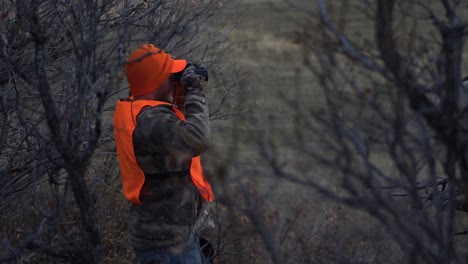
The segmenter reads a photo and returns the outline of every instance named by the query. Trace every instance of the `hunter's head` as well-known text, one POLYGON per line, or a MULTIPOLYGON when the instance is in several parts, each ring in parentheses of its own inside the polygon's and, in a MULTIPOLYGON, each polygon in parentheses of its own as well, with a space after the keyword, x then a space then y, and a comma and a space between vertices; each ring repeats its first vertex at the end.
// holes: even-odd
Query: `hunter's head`
POLYGON ((126 72, 127 78, 130 88, 130 94, 137 99, 140 98, 165 101, 169 102, 173 102, 173 94, 175 82, 172 73, 183 71, 187 63, 186 60, 175 60, 168 54, 164 50, 154 47, 153 44, 143 44, 139 49, 135 50, 129 58, 126 65, 126 72))

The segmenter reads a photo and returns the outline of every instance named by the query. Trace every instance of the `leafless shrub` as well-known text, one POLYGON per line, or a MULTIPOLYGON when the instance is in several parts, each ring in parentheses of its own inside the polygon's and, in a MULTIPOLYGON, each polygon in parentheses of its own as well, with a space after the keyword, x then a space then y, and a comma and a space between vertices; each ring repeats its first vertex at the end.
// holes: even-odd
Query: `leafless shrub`
MULTIPOLYGON (((466 109, 465 89, 462 85, 462 64, 467 22, 462 13, 465 8, 460 1, 345 1, 333 3, 317 0, 315 10, 304 11, 310 19, 306 29, 299 32, 297 41, 303 48, 304 68, 316 75, 316 84, 311 84, 305 89, 298 87, 291 91, 281 93, 282 102, 290 106, 282 113, 290 116, 289 128, 280 139, 259 138, 259 152, 271 170, 268 175, 306 186, 337 202, 366 212, 384 226, 411 263, 462 263, 466 258, 462 252, 462 243, 456 240, 457 235, 466 234, 466 228, 460 220, 466 219, 468 200, 467 190, 466 109), (312 105, 306 95, 317 86, 322 89, 324 106, 312 105), (359 19, 360 27, 352 27, 359 19), (362 22, 369 27, 364 31, 362 22)), ((270 119, 271 130, 279 129, 274 119, 270 119)), ((291 0, 289 6, 297 7, 291 0)))
POLYGON ((212 100, 213 118, 236 113, 228 104, 231 97, 239 88, 233 81, 236 77, 236 68, 224 62, 227 57, 221 58, 222 49, 228 48, 226 41, 230 25, 227 19, 210 25, 222 11, 227 16, 229 4, 218 1, 134 1, 94 0, 84 1, 19 0, 15 1, 1 1, 0 28, 0 83, 2 91, 0 95, 0 210, 4 222, 10 217, 20 220, 29 218, 32 222, 20 223, 2 232, 0 259, 6 261, 24 261, 50 258, 57 261, 78 260, 91 263, 102 262, 102 238, 96 213, 96 206, 110 206, 105 201, 95 204, 100 199, 98 189, 103 188, 100 176, 114 182, 117 174, 109 165, 116 166, 113 162, 112 132, 109 121, 114 102, 124 89, 123 68, 128 54, 135 48, 145 42, 151 42, 175 55, 186 57, 208 65, 213 71, 229 68, 231 74, 216 77, 218 87, 212 93, 217 96, 212 100), (22 226, 30 226, 26 231, 22 226))

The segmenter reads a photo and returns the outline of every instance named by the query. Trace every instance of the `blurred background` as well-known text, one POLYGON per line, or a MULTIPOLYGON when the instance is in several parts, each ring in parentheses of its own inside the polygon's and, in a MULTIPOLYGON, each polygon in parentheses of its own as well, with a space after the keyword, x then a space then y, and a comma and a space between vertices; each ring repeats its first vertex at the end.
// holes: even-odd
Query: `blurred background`
POLYGON ((333 1, 266 0, 204 1, 111 1, 0 1, 0 100, 0 263, 136 263, 133 251, 127 244, 128 203, 123 196, 112 130, 112 118, 116 100, 129 95, 123 68, 128 55, 143 43, 152 43, 178 58, 185 58, 209 68, 210 81, 205 92, 209 100, 212 133, 210 148, 202 157, 206 175, 212 185, 217 200, 210 205, 210 218, 215 226, 200 233, 213 243, 216 263, 467 263, 468 205, 468 177, 466 91, 461 81, 468 73, 465 42, 468 2, 452 0, 372 1, 363 0, 333 1))

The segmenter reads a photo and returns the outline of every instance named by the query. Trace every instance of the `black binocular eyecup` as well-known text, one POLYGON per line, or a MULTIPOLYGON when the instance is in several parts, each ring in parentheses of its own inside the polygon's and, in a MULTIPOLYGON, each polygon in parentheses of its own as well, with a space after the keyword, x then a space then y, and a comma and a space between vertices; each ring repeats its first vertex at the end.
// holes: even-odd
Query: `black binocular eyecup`
POLYGON ((187 62, 187 64, 185 68, 181 71, 173 74, 175 78, 175 80, 181 80, 183 72, 185 71, 185 69, 191 66, 194 66, 195 68, 195 72, 196 74, 204 77, 205 81, 208 81, 208 72, 206 68, 198 65, 191 62, 187 62))

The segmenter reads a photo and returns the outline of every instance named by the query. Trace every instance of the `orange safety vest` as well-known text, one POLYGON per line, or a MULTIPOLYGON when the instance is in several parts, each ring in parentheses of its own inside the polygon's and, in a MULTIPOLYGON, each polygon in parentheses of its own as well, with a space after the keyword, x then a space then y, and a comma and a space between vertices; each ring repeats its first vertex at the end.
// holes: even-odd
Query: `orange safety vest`
MULTIPOLYGON (((114 134, 123 185, 124 194, 127 199, 134 204, 142 204, 139 198, 141 189, 145 180, 145 174, 138 165, 135 157, 133 145, 133 132, 136 126, 136 120, 137 116, 143 107, 148 106, 167 105, 171 105, 174 111, 181 121, 185 121, 184 115, 176 108, 172 105, 166 102, 150 100, 144 100, 124 101, 118 100, 114 115, 114 134)), ((210 185, 204 176, 203 170, 200 161, 200 155, 192 158, 190 169, 190 174, 192 182, 197 188, 205 201, 213 201, 214 197, 210 185)))

